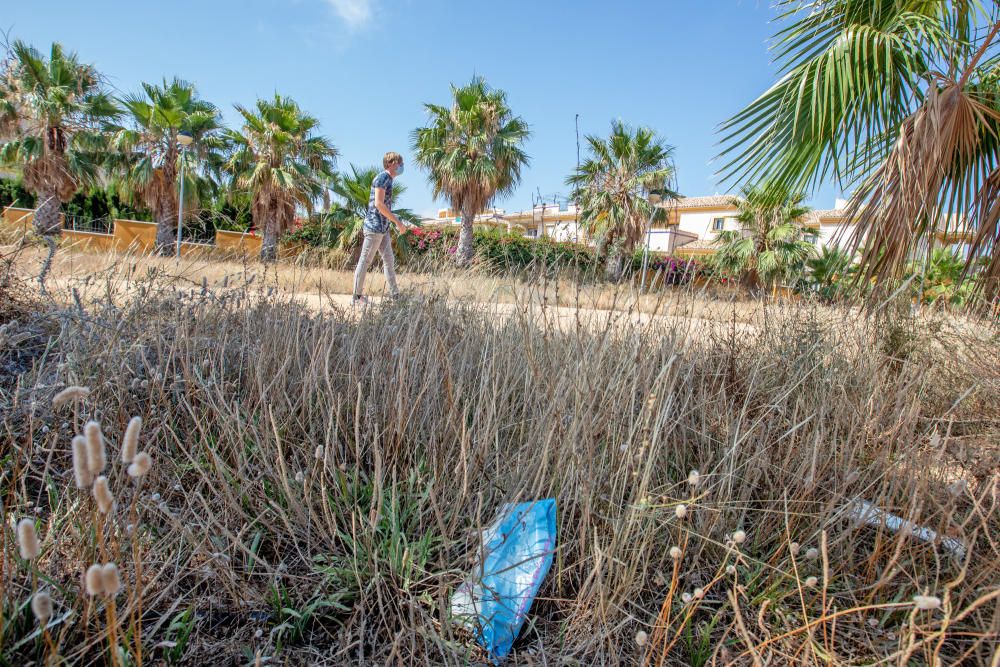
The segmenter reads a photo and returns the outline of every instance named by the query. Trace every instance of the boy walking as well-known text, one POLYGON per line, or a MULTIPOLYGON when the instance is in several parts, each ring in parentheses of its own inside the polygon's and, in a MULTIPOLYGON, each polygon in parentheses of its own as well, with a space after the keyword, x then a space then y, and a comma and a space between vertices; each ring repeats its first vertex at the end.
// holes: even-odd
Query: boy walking
POLYGON ((364 285, 367 272, 377 252, 381 255, 387 285, 391 295, 395 297, 399 293, 395 276, 395 263, 390 234, 390 225, 395 225, 401 234, 409 227, 391 211, 393 182, 394 178, 403 173, 404 165, 402 155, 391 151, 386 153, 383 159, 384 170, 373 180, 370 198, 363 225, 364 239, 354 278, 353 304, 365 303, 364 285))

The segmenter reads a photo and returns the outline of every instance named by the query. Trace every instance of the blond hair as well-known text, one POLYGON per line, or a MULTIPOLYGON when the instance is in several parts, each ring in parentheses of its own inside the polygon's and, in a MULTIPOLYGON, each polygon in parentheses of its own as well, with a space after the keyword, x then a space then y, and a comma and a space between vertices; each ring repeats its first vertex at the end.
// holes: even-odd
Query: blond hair
POLYGON ((387 169, 390 165, 402 162, 403 158, 401 154, 393 151, 390 151, 384 154, 383 161, 383 167, 387 169))

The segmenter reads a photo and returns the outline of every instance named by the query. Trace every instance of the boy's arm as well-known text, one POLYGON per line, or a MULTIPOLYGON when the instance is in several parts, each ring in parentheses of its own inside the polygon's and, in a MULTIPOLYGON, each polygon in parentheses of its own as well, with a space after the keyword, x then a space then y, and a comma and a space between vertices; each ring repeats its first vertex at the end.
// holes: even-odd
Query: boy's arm
POLYGON ((375 190, 375 202, 377 210, 384 216, 393 222, 401 234, 406 231, 407 225, 400 220, 385 204, 385 189, 378 186, 375 190))

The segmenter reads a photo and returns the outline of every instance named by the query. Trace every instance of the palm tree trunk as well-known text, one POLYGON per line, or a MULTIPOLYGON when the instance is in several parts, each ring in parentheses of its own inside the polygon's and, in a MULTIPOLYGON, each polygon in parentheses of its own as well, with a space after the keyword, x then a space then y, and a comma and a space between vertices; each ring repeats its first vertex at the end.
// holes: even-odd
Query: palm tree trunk
POLYGON ((749 292, 755 295, 757 294, 760 284, 759 274, 755 268, 749 268, 744 273, 741 281, 745 289, 749 292))
POLYGON ((605 276, 608 281, 613 282, 619 282, 622 274, 622 253, 620 249, 612 247, 609 250, 606 261, 605 270, 605 276))
POLYGON ((462 227, 460 233, 458 245, 455 257, 456 263, 460 266, 466 267, 470 265, 472 261, 474 253, 474 240, 473 225, 475 217, 475 212, 469 209, 462 211, 462 227))
POLYGON ((156 220, 157 227, 155 241, 155 252, 163 256, 168 256, 176 251, 176 239, 177 223, 176 212, 164 211, 156 220))
POLYGON ((40 191, 38 194, 38 204, 33 219, 33 225, 36 232, 43 236, 56 236, 60 234, 61 230, 60 218, 61 212, 61 203, 57 195, 52 192, 40 191))
POLYGON ((272 218, 265 222, 263 239, 261 249, 260 260, 266 263, 271 263, 277 260, 278 252, 279 238, 277 222, 272 218))

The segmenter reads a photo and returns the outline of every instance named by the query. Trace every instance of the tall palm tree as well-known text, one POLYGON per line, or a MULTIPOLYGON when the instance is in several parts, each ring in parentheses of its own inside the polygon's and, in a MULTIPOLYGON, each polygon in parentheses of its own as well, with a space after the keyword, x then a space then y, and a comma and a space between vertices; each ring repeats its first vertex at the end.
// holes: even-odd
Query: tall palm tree
POLYGON ((125 96, 119 100, 130 121, 129 126, 120 125, 114 128, 112 140, 112 171, 121 175, 121 187, 127 195, 142 202, 150 211, 157 225, 156 250, 168 255, 176 241, 178 219, 180 162, 182 154, 186 156, 184 175, 185 211, 195 216, 199 205, 214 193, 216 180, 211 177, 218 173, 223 161, 224 140, 221 114, 215 106, 198 98, 194 85, 175 78, 161 86, 143 83, 143 94, 125 96), (193 138, 191 146, 182 153, 178 147, 178 135, 183 132, 193 138))
POLYGON ((612 280, 620 279, 624 259, 631 256, 636 246, 644 236, 652 211, 647 195, 654 191, 667 198, 677 198, 678 194, 664 187, 674 176, 672 157, 673 149, 648 128, 632 128, 619 121, 614 121, 608 139, 592 136, 586 138, 590 155, 566 181, 574 190, 573 196, 579 203, 581 214, 580 221, 589 235, 598 239, 600 249, 607 257, 606 267, 607 277, 612 280))
POLYGON ((322 196, 327 184, 333 179, 337 150, 326 137, 316 133, 320 121, 304 112, 292 99, 276 94, 272 100, 257 100, 255 111, 236 104, 237 110, 244 120, 240 131, 229 131, 226 135, 235 147, 225 169, 231 174, 236 188, 250 194, 254 226, 264 231, 260 258, 267 263, 276 259, 280 234, 292 225, 297 207, 309 208, 316 199, 322 196))
MULTIPOLYGON (((329 188, 341 199, 330 206, 329 213, 331 221, 341 228, 338 239, 338 246, 345 251, 351 251, 359 247, 361 242, 363 222, 367 211, 372 184, 381 170, 374 166, 359 168, 352 164, 349 172, 340 173, 329 188)), ((392 209, 402 220, 419 225, 419 217, 410 209, 392 209)), ((406 189, 402 183, 393 183, 393 199, 398 202, 406 189)), ((405 246, 404 235, 400 235, 399 239, 405 246)))
POLYGON ((0 165, 21 168, 25 188, 36 196, 37 206, 33 221, 34 227, 39 234, 51 238, 59 233, 62 204, 69 201, 82 184, 97 182, 100 165, 100 146, 104 123, 115 117, 118 111, 111 97, 106 94, 99 74, 93 66, 81 63, 75 53, 66 52, 60 44, 53 43, 48 57, 24 42, 14 41, 0 75, 0 136, 7 139, 0 144, 0 165))
POLYGON ((710 261, 717 269, 740 278, 746 288, 754 292, 764 284, 775 291, 778 283, 801 272, 806 261, 814 252, 814 246, 804 239, 803 229, 799 221, 810 210, 803 205, 804 194, 790 192, 780 185, 744 187, 737 217, 741 229, 737 231, 721 231, 715 241, 718 248, 710 261))
POLYGON ((503 91, 490 88, 483 79, 477 77, 463 87, 451 87, 453 100, 450 106, 424 105, 431 117, 428 125, 413 131, 412 140, 416 163, 428 170, 435 197, 443 194, 452 209, 461 213, 462 225, 455 259, 461 265, 469 265, 473 256, 473 227, 476 216, 483 212, 494 198, 512 193, 520 181, 521 169, 530 162, 522 146, 531 134, 523 118, 513 115, 503 91))
POLYGON ((949 227, 965 227, 976 237, 965 267, 969 274, 982 256, 989 258, 982 283, 993 296, 1000 293, 1000 56, 996 53, 1000 23, 978 0, 833 0, 821 3, 779 0, 784 28, 774 37, 780 78, 770 89, 722 126, 726 177, 751 182, 766 177, 797 191, 833 179, 846 189, 857 187, 846 214, 858 221, 852 240, 853 248, 862 247, 860 280, 876 279, 890 284, 904 272, 914 252, 949 227))

